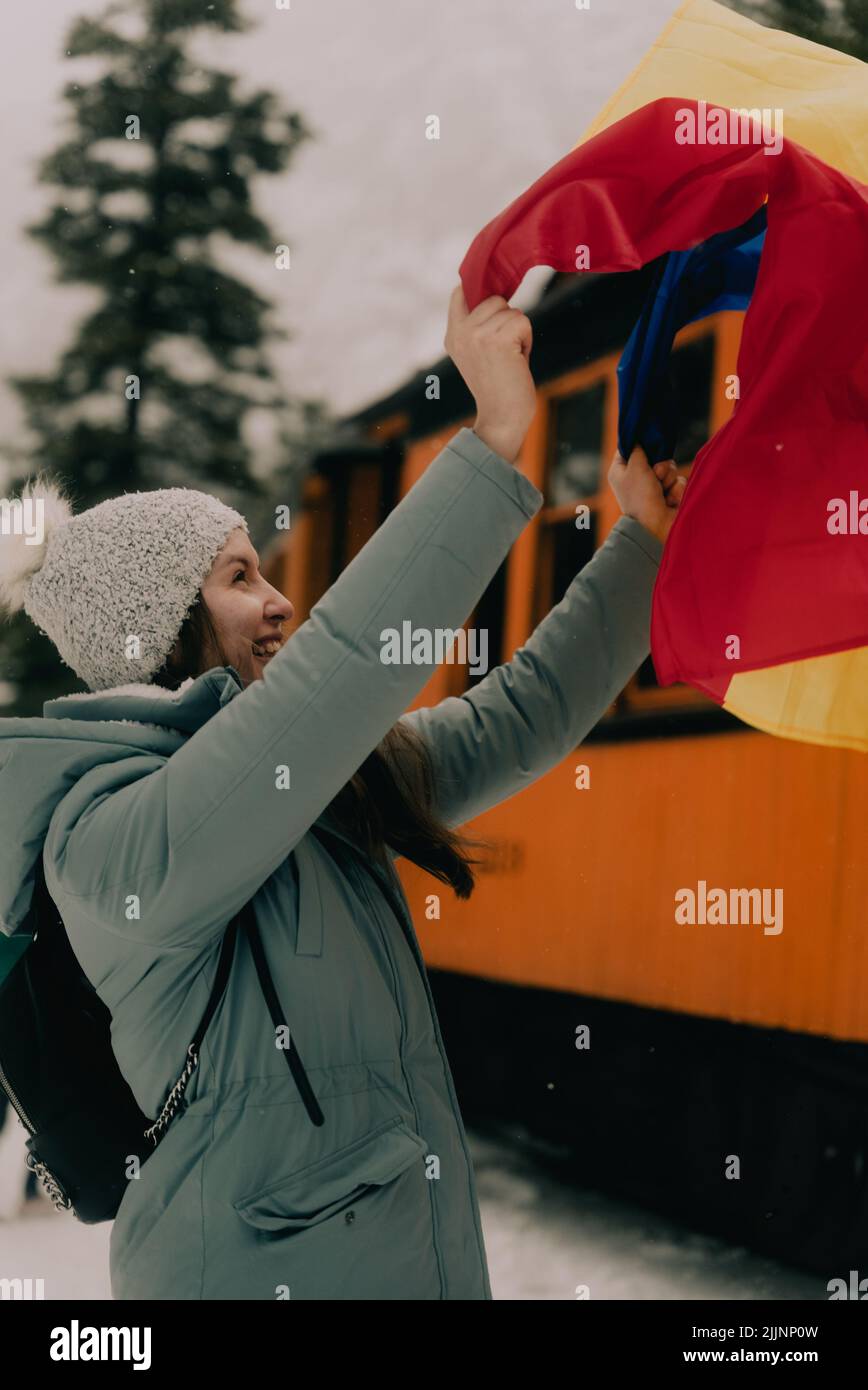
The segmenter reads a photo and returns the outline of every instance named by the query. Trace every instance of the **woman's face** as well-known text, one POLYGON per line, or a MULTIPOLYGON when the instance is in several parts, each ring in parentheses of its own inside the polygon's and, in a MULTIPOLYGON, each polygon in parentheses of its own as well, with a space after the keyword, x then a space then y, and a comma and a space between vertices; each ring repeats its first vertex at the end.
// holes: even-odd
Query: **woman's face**
POLYGON ((201 591, 218 631, 228 663, 236 669, 245 685, 261 677, 268 662, 285 640, 281 624, 290 620, 294 612, 292 604, 259 574, 258 557, 245 531, 239 528, 231 533, 215 560, 201 591))

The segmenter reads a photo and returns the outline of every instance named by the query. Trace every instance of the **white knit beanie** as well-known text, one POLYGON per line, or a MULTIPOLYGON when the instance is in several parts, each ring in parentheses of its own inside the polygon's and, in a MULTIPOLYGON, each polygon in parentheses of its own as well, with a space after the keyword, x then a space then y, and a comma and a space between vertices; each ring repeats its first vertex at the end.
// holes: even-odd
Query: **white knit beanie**
POLYGON ((183 488, 126 493, 75 515, 57 483, 38 479, 22 488, 18 530, 11 533, 9 504, 5 504, 0 539, 0 601, 11 613, 22 608, 54 644, 63 660, 94 692, 135 681, 146 682, 159 670, 175 645, 181 626, 229 533, 239 527, 249 530, 242 515, 207 493, 183 488), (27 536, 37 530, 33 518, 40 518, 41 543, 31 544, 27 536))

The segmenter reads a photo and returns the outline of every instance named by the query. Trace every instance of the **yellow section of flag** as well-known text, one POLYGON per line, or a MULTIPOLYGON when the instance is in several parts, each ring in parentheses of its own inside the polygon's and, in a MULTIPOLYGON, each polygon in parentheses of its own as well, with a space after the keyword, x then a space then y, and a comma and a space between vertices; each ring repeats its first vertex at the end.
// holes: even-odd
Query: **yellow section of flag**
POLYGON ((863 647, 735 675, 729 685, 723 707, 742 720, 769 733, 815 744, 868 752, 868 648, 863 647))
POLYGON ((868 64, 835 50, 756 23, 710 0, 688 0, 678 8, 653 46, 585 132, 578 145, 648 103, 666 97, 682 97, 730 108, 769 108, 783 112, 782 133, 840 171, 868 183, 868 64))

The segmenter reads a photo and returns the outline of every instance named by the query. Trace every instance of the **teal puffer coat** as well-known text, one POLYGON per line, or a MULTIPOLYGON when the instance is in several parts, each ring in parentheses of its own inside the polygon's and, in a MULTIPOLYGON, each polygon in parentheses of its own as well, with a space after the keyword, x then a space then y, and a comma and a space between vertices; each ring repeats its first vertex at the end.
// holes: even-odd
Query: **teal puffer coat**
POLYGON ((537 488, 467 429, 460 430, 255 683, 243 690, 232 667, 212 669, 173 693, 138 684, 48 702, 42 718, 0 720, 0 928, 12 937, 27 913, 38 853, 81 966, 112 1013, 112 1045, 123 1073, 145 1113, 158 1115, 207 1001, 225 927, 250 898, 276 989, 325 1123, 314 1124, 279 1049, 246 939, 239 938, 228 984, 187 1091, 189 1104, 128 1186, 111 1233, 111 1284, 116 1299, 489 1299, 491 1295, 471 1159, 420 950, 397 875, 357 855, 344 837, 323 838, 332 799, 395 722, 404 716, 427 740, 435 768, 439 812, 454 827, 517 792, 567 756, 600 717, 648 651, 650 600, 662 548, 636 521, 624 519, 513 661, 495 669, 465 695, 403 715, 431 673, 431 666, 382 664, 380 634, 385 628, 460 628, 542 498, 537 488))

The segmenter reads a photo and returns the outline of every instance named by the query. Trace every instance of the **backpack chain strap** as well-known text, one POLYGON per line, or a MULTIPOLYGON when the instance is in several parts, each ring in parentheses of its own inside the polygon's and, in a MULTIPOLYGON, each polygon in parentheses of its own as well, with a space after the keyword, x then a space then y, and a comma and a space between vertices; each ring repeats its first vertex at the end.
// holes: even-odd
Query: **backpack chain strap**
POLYGON ((224 934, 219 961, 207 1007, 192 1041, 187 1048, 187 1060, 179 1077, 172 1087, 157 1119, 144 1132, 144 1137, 151 1140, 155 1148, 179 1110, 184 1108, 184 1093, 199 1059, 199 1048, 211 1019, 224 992, 229 974, 239 922, 248 928, 255 924, 252 902, 248 902, 237 916, 232 921, 224 934))
POLYGON ((71 1200, 47 1166, 32 1153, 28 1152, 25 1158, 25 1166, 36 1174, 41 1183, 46 1194, 57 1210, 69 1210, 73 1207, 71 1200))
POLYGON ((191 1043, 187 1050, 188 1060, 180 1076, 173 1086, 160 1114, 155 1121, 144 1133, 146 1139, 151 1139, 155 1147, 182 1105, 185 1090, 194 1069, 198 1062, 198 1051, 195 1043, 191 1043))

